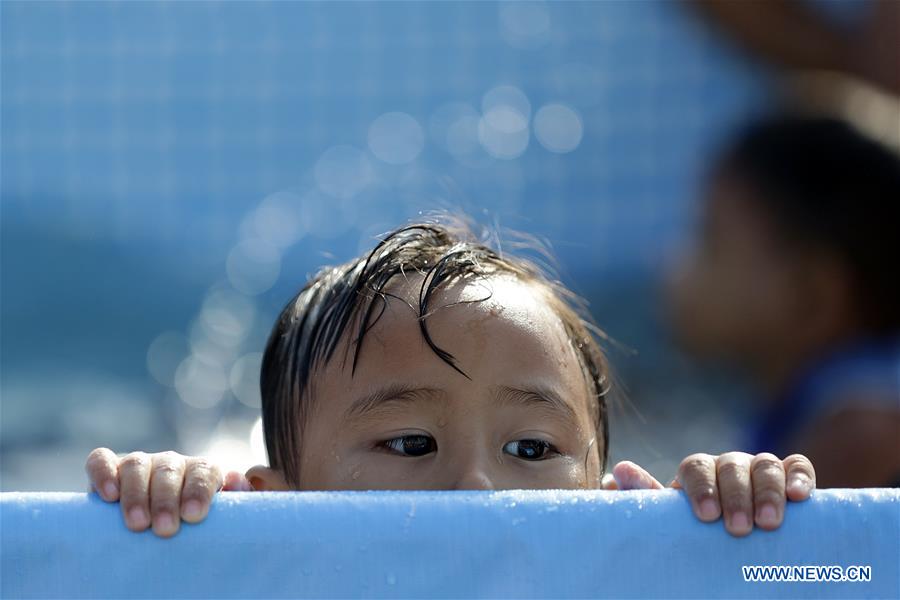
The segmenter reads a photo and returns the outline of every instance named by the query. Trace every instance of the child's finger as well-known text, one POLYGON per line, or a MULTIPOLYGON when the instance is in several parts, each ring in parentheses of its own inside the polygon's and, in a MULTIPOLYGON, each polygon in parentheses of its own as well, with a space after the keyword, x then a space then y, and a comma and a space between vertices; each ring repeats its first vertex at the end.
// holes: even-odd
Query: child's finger
POLYGON ((680 464, 676 478, 676 483, 682 487, 690 500, 695 514, 701 521, 710 522, 720 518, 720 507, 716 474, 716 460, 714 456, 708 454, 698 453, 686 457, 680 464))
POLYGON ((752 531, 753 519, 753 505, 752 488, 750 475, 751 455, 741 452, 731 452, 719 456, 717 463, 717 474, 719 493, 726 528, 731 535, 740 536, 747 535, 752 531))
POLYGON ((177 533, 180 523, 181 494, 184 481, 185 467, 185 460, 183 456, 174 452, 165 452, 153 455, 153 464, 149 483, 150 497, 151 520, 154 533, 161 537, 170 537, 177 533))
POLYGON ((784 513, 785 497, 785 473, 782 461, 772 454, 768 453, 762 453, 755 456, 752 460, 750 468, 753 492, 753 499, 756 525, 764 529, 776 529, 781 525, 784 513))
POLYGON ((254 491, 254 488, 244 474, 236 471, 231 471, 226 474, 222 491, 254 491))
POLYGON ((611 473, 607 473, 602 476, 601 481, 601 489, 606 490, 617 490, 618 488, 616 481, 614 477, 611 473))
POLYGON ((619 490, 644 489, 664 489, 664 486, 659 482, 648 472, 638 465, 630 461, 621 461, 614 466, 613 473, 619 490))
POLYGON ((800 454, 793 454, 784 459, 783 464, 786 474, 786 490, 788 499, 795 501, 799 501, 806 500, 816 485, 816 477, 814 467, 808 458, 800 454))
POLYGON ((184 484, 181 496, 181 515, 185 521, 193 523, 199 522, 206 517, 213 495, 223 487, 223 476, 219 467, 204 458, 192 458, 187 460, 185 471, 184 484))
POLYGON ((150 456, 143 452, 132 452, 119 461, 120 505, 127 526, 133 531, 144 531, 150 524, 149 499, 149 483, 152 460, 150 456))
POLYGON ((85 468, 92 486, 105 501, 113 502, 119 499, 118 472, 118 464, 119 460, 116 454, 107 448, 96 448, 89 454, 85 464, 85 468))

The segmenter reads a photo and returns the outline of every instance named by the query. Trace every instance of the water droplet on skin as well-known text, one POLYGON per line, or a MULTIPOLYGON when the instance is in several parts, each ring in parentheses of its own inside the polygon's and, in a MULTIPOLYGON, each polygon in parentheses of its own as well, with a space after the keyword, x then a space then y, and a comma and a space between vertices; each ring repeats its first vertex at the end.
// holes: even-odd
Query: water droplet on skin
POLYGON ((351 476, 353 480, 356 480, 360 477, 361 473, 360 471, 354 471, 351 476))
POLYGON ((440 416, 437 422, 437 427, 441 428, 445 427, 447 424, 447 420, 444 416, 440 416))

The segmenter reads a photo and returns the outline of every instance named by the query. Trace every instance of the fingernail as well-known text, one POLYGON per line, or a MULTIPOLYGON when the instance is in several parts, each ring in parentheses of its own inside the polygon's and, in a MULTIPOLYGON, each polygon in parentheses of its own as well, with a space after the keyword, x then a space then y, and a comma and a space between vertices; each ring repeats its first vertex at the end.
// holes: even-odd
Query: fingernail
POLYGON ((700 511, 701 517, 705 520, 712 520, 716 518, 718 513, 718 508, 716 502, 711 498, 706 498, 700 502, 700 511))
POLYGON ((159 513, 154 520, 154 527, 157 531, 167 533, 174 530, 175 524, 172 516, 168 513, 159 513))
POLYGON ((766 503, 757 509, 757 521, 762 524, 775 526, 777 520, 777 512, 774 506, 770 503, 766 503))
POLYGON ((800 493, 808 493, 811 489, 811 483, 808 478, 802 475, 795 475, 791 480, 789 484, 789 488, 794 491, 800 493))
POLYGON ((142 508, 138 507, 134 507, 128 513, 130 522, 133 526, 138 527, 142 527, 146 526, 147 522, 147 517, 146 513, 142 508))
POLYGON ((185 504, 183 510, 185 517, 189 519, 195 519, 200 517, 202 512, 202 507, 200 503, 196 500, 188 500, 185 504))
POLYGON ((745 530, 749 528, 749 522, 748 518, 746 514, 742 512, 737 512, 732 516, 731 521, 731 525, 733 530, 741 531, 745 530))
POLYGON ((109 481, 104 484, 104 493, 107 498, 111 499, 115 497, 117 493, 117 487, 113 482, 109 481))

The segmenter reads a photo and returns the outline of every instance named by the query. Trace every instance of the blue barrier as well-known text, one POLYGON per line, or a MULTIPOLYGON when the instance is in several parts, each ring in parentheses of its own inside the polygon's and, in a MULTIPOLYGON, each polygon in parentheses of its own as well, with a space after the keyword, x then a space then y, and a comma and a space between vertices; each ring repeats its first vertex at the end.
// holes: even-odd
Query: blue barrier
POLYGON ((148 531, 137 535, 124 528, 118 505, 105 503, 95 494, 57 493, 0 493, 2 598, 74 597, 187 598, 212 597, 664 597, 795 598, 900 597, 900 489, 880 490, 817 490, 809 502, 788 505, 784 527, 774 533, 757 530, 743 540, 728 536, 721 524, 702 524, 692 516, 687 500, 680 492, 608 492, 596 491, 219 493, 206 521, 198 525, 185 525, 173 539, 160 539, 148 531), (742 565, 870 566, 869 582, 744 582, 742 565))

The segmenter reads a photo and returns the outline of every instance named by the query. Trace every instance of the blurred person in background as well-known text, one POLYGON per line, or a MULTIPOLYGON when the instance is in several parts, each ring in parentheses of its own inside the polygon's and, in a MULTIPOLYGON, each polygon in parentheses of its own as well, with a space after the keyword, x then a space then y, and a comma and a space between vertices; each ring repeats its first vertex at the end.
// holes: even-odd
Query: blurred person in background
POLYGON ((689 4, 709 21, 724 31, 738 43, 758 58, 781 69, 809 71, 826 71, 866 82, 894 95, 900 94, 900 3, 896 0, 876 0, 871 2, 843 4, 832 2, 815 2, 795 0, 759 0, 751 2, 712 0, 689 0, 689 4), (846 10, 847 6, 857 13, 855 23, 842 19, 830 19, 827 12, 834 9, 846 10))
POLYGON ((696 356, 721 359, 741 368, 759 388, 759 421, 748 431, 747 452, 763 446, 782 456, 794 452, 806 453, 816 465, 821 487, 858 487, 900 485, 900 279, 897 267, 900 249, 900 160, 892 151, 869 139, 844 122, 831 118, 779 115, 760 120, 743 130, 720 156, 709 177, 703 203, 702 228, 694 246, 673 271, 670 283, 670 316, 680 342, 696 356))

